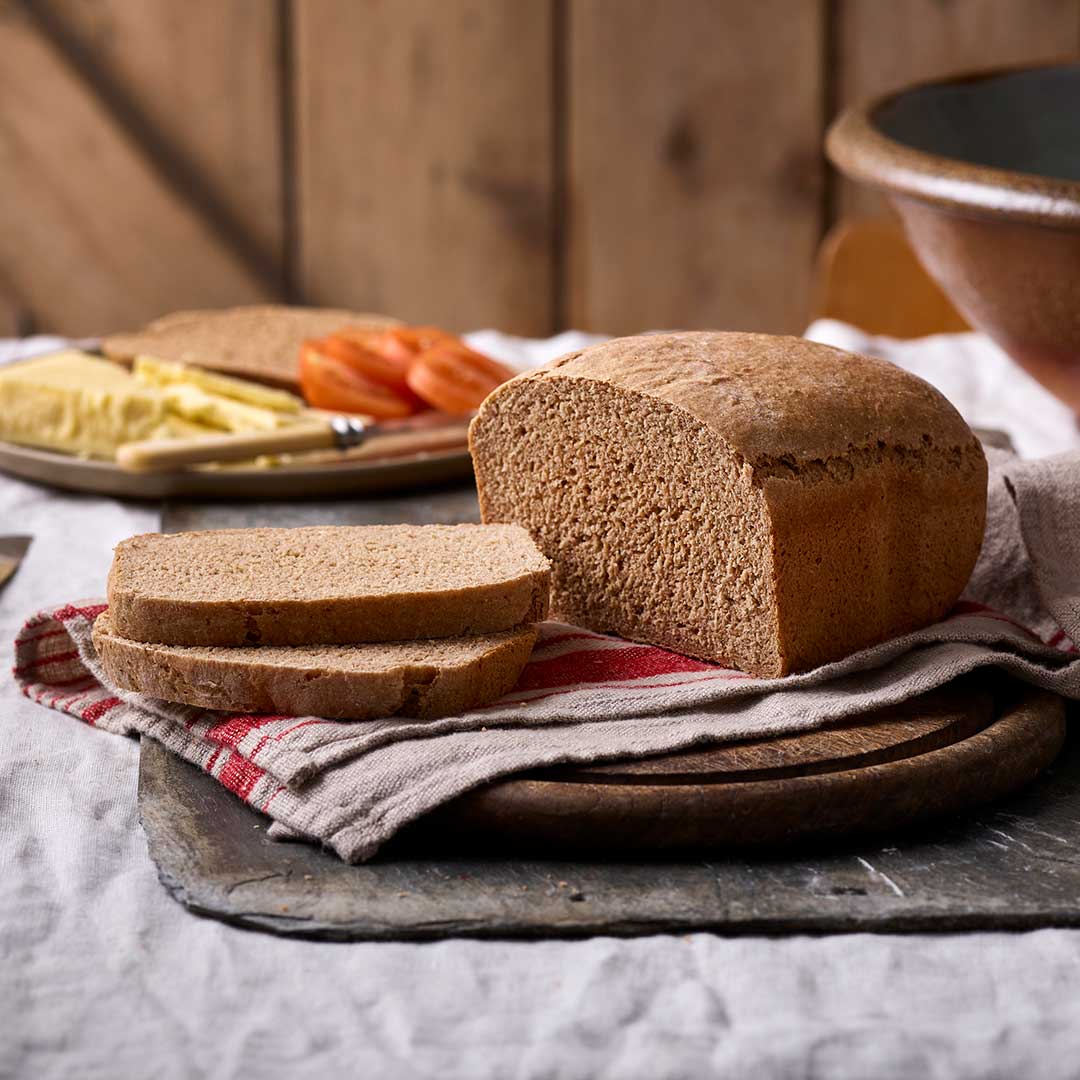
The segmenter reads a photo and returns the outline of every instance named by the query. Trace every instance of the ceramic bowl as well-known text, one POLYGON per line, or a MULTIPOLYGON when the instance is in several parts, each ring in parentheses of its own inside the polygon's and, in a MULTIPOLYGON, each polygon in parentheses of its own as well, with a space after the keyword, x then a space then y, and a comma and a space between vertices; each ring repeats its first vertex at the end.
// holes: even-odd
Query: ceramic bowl
POLYGON ((847 175, 883 190, 899 212, 912 245, 924 265, 971 324, 989 334, 1034 376, 1080 413, 1080 62, 968 74, 907 88, 845 112, 828 131, 826 146, 831 161, 847 175))

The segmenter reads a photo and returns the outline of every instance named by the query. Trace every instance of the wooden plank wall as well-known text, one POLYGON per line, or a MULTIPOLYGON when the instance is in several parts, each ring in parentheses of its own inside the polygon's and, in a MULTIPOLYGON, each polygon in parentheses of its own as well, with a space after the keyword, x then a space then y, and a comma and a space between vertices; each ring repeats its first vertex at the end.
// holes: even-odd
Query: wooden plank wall
POLYGON ((814 251, 838 216, 876 212, 875 198, 832 175, 819 152, 825 125, 843 105, 912 80, 955 70, 1080 53, 1080 0, 442 0, 0 0, 0 335, 39 329, 82 335, 136 325, 172 309, 277 300, 357 306, 460 329, 489 325, 538 336, 570 325, 617 334, 650 327, 720 326, 797 332, 807 319, 814 251))
POLYGON ((570 324, 618 333, 646 327, 685 328, 702 326, 795 327, 805 318, 807 273, 819 237, 823 167, 821 156, 822 7, 818 0, 757 0, 753 3, 680 0, 674 5, 647 0, 571 0, 569 33, 567 317, 570 324))
POLYGON ((552 320, 553 181, 552 6, 530 0, 396 0, 386 3, 358 3, 354 0, 306 0, 295 7, 295 32, 299 288, 311 302, 352 305, 460 329, 496 324, 529 334, 546 334, 552 320))

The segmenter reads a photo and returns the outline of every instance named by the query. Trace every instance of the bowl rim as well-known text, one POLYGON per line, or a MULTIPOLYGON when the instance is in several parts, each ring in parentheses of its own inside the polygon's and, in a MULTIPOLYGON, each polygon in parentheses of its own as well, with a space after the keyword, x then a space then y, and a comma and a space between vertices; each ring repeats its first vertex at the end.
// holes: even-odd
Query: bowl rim
POLYGON ((993 66, 915 82, 845 109, 828 129, 825 141, 826 156, 847 176, 894 195, 903 196, 970 216, 1058 227, 1080 228, 1080 180, 1072 180, 976 164, 914 148, 884 134, 873 120, 879 110, 906 94, 919 90, 1053 68, 1080 67, 1075 56, 1032 63, 993 66))

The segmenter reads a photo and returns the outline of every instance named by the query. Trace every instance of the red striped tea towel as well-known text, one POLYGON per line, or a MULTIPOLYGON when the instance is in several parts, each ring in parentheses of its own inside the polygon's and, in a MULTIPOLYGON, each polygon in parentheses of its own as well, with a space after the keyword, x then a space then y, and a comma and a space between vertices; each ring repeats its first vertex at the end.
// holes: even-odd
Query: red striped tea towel
POLYGON ((533 656, 515 690, 492 706, 432 722, 398 718, 369 722, 213 713, 110 689, 93 651, 90 626, 105 605, 88 601, 45 611, 30 620, 17 641, 15 675, 27 696, 109 731, 146 734, 210 773, 237 795, 290 830, 322 841, 347 860, 364 860, 406 823, 472 787, 518 771, 556 763, 636 757, 757 735, 802 730, 918 695, 976 668, 991 665, 1066 696, 1080 697, 1080 657, 1072 642, 1080 633, 1080 546, 1074 525, 1080 522, 1080 454, 1036 462, 998 461, 994 468, 987 539, 966 600, 943 622, 813 671, 775 681, 759 680, 686 657, 555 623, 544 624, 533 656))

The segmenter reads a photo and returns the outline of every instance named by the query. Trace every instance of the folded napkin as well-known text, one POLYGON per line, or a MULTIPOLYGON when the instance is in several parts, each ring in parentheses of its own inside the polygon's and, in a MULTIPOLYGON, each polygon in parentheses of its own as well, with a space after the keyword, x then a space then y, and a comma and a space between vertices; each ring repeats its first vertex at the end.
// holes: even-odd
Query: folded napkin
POLYGON ((471 788, 513 773, 545 765, 639 757, 743 738, 802 730, 916 696, 979 667, 992 666, 1071 698, 1080 693, 1080 552, 1080 451, 1028 462, 991 449, 989 517, 984 547, 965 598, 943 622, 815 670, 779 680, 761 680, 665 651, 551 622, 543 625, 535 652, 514 691, 493 705, 433 722, 399 718, 365 722, 217 713, 161 702, 111 687, 94 653, 90 629, 104 603, 80 602, 42 612, 28 621, 16 642, 15 677, 28 697, 108 731, 149 735, 201 768, 278 824, 274 834, 297 834, 322 842, 350 862, 367 859, 403 825, 471 788))

